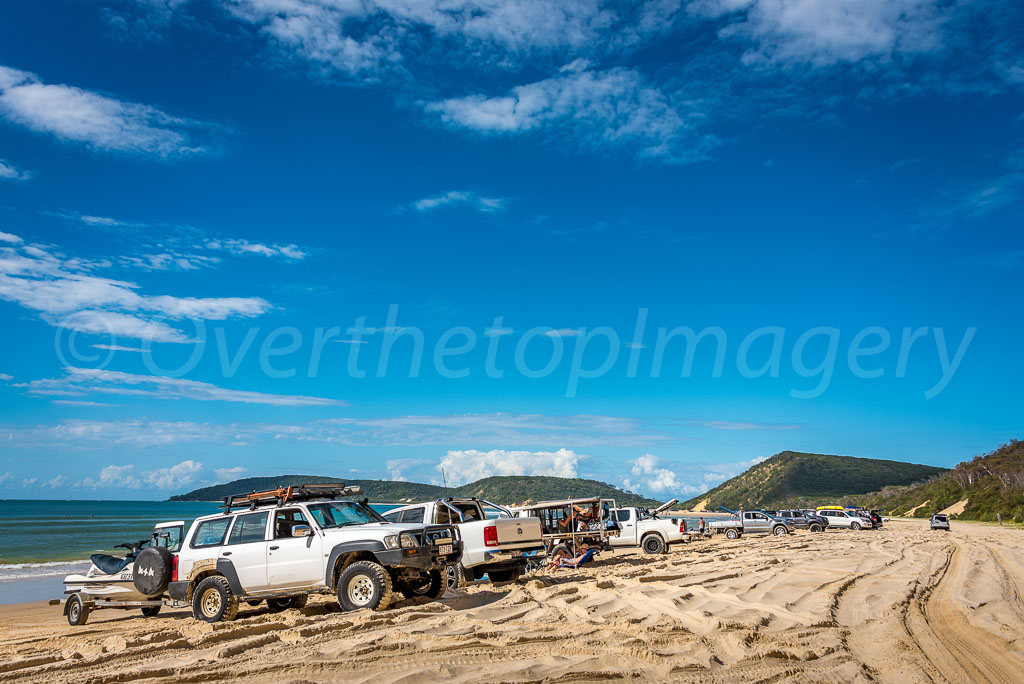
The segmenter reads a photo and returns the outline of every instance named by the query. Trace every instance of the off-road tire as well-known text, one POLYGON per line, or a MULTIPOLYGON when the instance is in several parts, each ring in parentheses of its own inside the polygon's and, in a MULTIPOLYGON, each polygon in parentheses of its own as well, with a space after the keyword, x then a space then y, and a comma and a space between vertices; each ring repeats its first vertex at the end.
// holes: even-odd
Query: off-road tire
POLYGON ((165 547, 148 547, 139 552, 133 563, 133 585, 143 596, 154 596, 165 592, 171 579, 171 569, 173 554, 165 547))
POLYGON ((499 583, 512 582, 518 580, 522 573, 517 569, 509 569, 505 570, 488 571, 488 576, 492 583, 499 583))
POLYGON ((851 524, 851 530, 855 531, 859 531, 861 530, 861 526, 859 523, 855 522, 851 524))
POLYGON ((823 529, 821 525, 817 523, 812 523, 808 526, 808 530, 813 533, 819 533, 823 531, 823 529))
POLYGON ((734 529, 729 529, 725 531, 726 538, 732 540, 738 539, 739 535, 738 531, 734 529))
POLYGON ((342 571, 337 588, 337 598, 343 610, 348 611, 364 609, 383 611, 390 606, 393 596, 392 578, 384 567, 373 561, 358 561, 351 564, 342 571))
POLYGON ((160 613, 162 606, 147 606, 142 608, 141 611, 144 617, 150 618, 151 617, 156 617, 160 613))
POLYGON ((196 619, 212 623, 235 620, 239 608, 238 599, 233 594, 227 581, 223 576, 213 575, 200 581, 194 591, 192 601, 193 614, 196 619))
POLYGON ((654 555, 666 553, 667 548, 664 540, 659 534, 649 534, 642 539, 641 546, 645 553, 654 555))
POLYGON ((445 572, 445 585, 447 591, 453 591, 457 589, 466 588, 467 582, 464 569, 460 563, 447 566, 445 572))
POLYGON ((78 626, 83 625, 87 622, 90 610, 84 603, 79 595, 73 594, 67 601, 67 610, 66 614, 69 625, 74 626, 78 626))
POLYGON ((788 534, 788 529, 782 525, 775 526, 772 531, 772 534, 776 536, 784 536, 788 534))
POLYGON ((306 606, 307 600, 307 595, 303 594, 297 596, 266 599, 268 609, 273 613, 277 613, 292 609, 300 609, 306 606))

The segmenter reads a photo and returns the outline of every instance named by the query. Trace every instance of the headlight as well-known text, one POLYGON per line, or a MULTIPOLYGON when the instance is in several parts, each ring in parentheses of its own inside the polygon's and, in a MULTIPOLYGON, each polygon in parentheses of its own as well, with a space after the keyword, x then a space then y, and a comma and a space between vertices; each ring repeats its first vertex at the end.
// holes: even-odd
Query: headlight
POLYGON ((400 544, 402 548, 414 548, 418 546, 417 541, 414 535, 408 533, 404 533, 400 535, 400 544))
POLYGON ((399 548, 399 539, 397 535, 393 535, 389 536, 386 536, 383 541, 387 549, 395 549, 399 548))

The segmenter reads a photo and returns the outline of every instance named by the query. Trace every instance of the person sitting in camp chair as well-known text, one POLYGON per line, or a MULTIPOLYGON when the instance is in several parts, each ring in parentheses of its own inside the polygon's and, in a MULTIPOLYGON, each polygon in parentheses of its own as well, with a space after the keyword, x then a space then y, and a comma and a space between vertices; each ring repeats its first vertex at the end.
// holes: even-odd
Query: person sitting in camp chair
POLYGON ((585 544, 582 544, 576 556, 569 558, 565 556, 553 558, 552 560, 555 564, 554 567, 561 568, 577 568, 593 559, 598 550, 596 547, 591 547, 585 544))

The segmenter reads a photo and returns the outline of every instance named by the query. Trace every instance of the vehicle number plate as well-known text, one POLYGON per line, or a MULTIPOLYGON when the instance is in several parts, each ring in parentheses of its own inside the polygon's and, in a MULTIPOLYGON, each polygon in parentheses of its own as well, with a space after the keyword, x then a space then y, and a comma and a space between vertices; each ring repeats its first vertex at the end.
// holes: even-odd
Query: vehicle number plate
POLYGON ((453 552, 453 544, 445 544, 447 545, 442 545, 438 547, 438 553, 441 555, 447 555, 453 552))

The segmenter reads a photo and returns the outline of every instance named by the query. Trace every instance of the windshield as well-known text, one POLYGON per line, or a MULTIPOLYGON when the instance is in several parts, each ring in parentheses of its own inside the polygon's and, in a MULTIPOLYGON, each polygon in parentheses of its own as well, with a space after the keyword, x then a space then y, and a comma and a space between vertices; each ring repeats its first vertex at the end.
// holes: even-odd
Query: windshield
POLYGON ((315 518, 322 528, 326 529, 377 522, 388 522, 387 520, 375 512, 352 502, 344 501, 314 504, 308 506, 309 513, 315 518))
POLYGON ((936 515, 935 518, 938 521, 947 521, 947 516, 943 515, 936 515))

